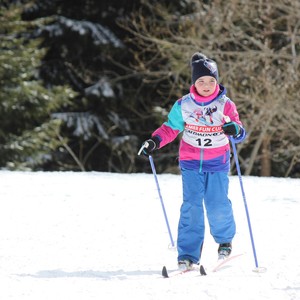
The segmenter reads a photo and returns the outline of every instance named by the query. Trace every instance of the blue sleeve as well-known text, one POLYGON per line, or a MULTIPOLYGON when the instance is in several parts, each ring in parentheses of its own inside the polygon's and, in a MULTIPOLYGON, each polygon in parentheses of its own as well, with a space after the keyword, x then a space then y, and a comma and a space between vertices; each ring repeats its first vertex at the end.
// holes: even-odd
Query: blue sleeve
POLYGON ((181 108, 180 101, 176 101, 168 115, 168 121, 164 123, 167 126, 173 129, 173 130, 177 130, 181 133, 184 129, 184 125, 185 123, 183 119, 182 114, 181 108))

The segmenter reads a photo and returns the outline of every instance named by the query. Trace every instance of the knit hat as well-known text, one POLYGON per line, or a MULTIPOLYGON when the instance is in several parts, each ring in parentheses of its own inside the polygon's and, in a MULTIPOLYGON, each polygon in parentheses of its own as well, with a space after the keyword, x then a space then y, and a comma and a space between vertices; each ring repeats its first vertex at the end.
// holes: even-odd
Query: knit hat
POLYGON ((192 77, 192 83, 194 84, 198 78, 202 77, 203 76, 211 76, 215 78, 218 82, 218 70, 216 62, 208 58, 203 54, 198 52, 197 52, 195 53, 194 53, 191 59, 192 77))

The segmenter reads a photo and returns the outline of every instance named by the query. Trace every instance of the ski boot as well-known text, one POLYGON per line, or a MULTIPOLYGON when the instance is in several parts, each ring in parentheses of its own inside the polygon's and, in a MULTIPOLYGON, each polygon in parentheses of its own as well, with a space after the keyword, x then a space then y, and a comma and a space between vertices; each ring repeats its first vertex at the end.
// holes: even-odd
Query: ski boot
POLYGON ((179 260, 178 262, 178 266, 179 270, 192 270, 193 268, 193 262, 188 259, 182 259, 184 260, 179 260))
POLYGON ((218 250, 218 259, 220 260, 228 258, 230 256, 232 249, 232 244, 230 243, 222 243, 224 244, 220 244, 218 250))

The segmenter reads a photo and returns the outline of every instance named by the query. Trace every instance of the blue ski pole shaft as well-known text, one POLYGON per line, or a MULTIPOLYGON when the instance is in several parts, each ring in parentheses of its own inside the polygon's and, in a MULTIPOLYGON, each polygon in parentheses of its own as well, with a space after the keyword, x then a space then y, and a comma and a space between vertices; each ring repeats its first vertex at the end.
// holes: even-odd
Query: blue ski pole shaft
POLYGON ((234 140, 231 137, 231 143, 234 155, 235 162, 238 175, 240 184, 245 208, 246 212, 247 219, 250 235, 253 252, 255 263, 256 268, 258 268, 258 262, 255 247, 254 241, 251 224, 250 217, 247 204, 246 198, 243 186, 242 178, 239 164, 237 152, 234 140))
POLYGON ((149 155, 149 159, 151 167, 155 180, 159 196, 161 204, 163 210, 164 216, 168 230, 169 235, 171 242, 172 247, 174 247, 174 241, 171 232, 168 220, 167 215, 164 204, 160 190, 159 184, 158 181, 155 167, 153 159, 151 155, 149 155))

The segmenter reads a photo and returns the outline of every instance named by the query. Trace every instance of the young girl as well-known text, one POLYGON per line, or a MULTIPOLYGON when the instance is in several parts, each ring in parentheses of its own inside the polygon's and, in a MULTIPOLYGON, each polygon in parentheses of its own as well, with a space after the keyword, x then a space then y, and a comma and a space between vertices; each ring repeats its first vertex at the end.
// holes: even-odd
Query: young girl
POLYGON ((142 147, 144 155, 149 155, 155 150, 161 148, 175 139, 179 133, 183 131, 182 139, 180 144, 179 163, 181 169, 183 189, 183 201, 180 212, 177 243, 178 257, 178 264, 180 268, 191 268, 193 263, 199 264, 204 237, 205 227, 203 201, 205 205, 210 231, 215 241, 219 245, 218 249, 219 259, 230 255, 232 248, 232 240, 236 231, 231 202, 228 197, 228 190, 229 180, 228 175, 230 168, 230 146, 228 136, 232 136, 234 142, 238 143, 245 139, 246 133, 241 122, 235 105, 226 95, 226 89, 218 81, 218 69, 216 63, 201 53, 196 53, 191 57, 192 83, 190 93, 177 100, 169 113, 167 122, 153 132, 152 137, 143 143, 142 147))

